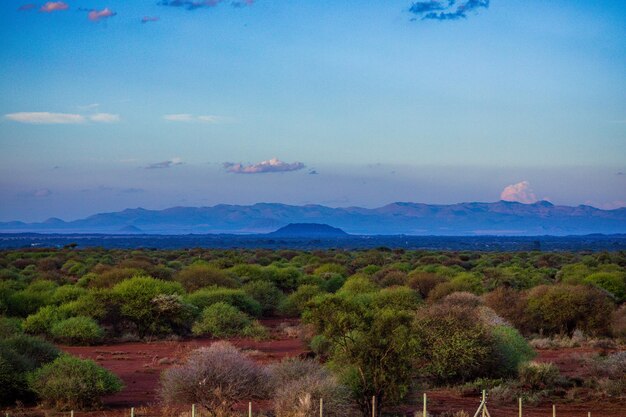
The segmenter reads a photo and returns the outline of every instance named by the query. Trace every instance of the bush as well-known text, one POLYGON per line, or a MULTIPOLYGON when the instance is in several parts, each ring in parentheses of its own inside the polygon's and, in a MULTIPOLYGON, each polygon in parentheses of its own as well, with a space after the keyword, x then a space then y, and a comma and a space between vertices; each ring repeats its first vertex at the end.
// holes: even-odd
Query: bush
POLYGON ((9 338, 9 337, 23 333, 22 326, 22 321, 17 318, 12 318, 0 316, 0 339, 9 338))
POLYGON ((51 329, 51 336, 58 342, 73 345, 90 345, 99 343, 104 336, 104 332, 97 322, 89 317, 80 316, 74 317, 55 323, 51 329))
POLYGON ((385 288, 376 293, 373 302, 375 307, 384 308, 392 305, 394 308, 408 310, 413 310, 417 308, 421 302, 421 298, 418 292, 408 287, 392 287, 388 288, 385 288))
POLYGON ((587 276, 583 282, 591 284, 605 290, 613 295, 618 303, 626 300, 626 274, 622 272, 597 272, 587 276))
POLYGON ((611 319, 611 334, 615 337, 619 338, 626 339, 626 304, 623 304, 612 314, 611 319))
POLYGON ((415 327, 419 340, 421 340, 426 372, 440 382, 465 382, 485 375, 492 366, 493 344, 489 330, 479 319, 476 309, 456 305, 436 305, 419 310, 415 320, 415 327))
POLYGON ((526 340, 519 333, 516 329, 508 326, 499 325, 491 328, 491 333, 494 339, 494 350, 496 360, 494 372, 495 375, 504 377, 516 375, 519 367, 522 363, 527 362, 534 358, 536 354, 526 340))
POLYGON ((181 270, 175 275, 174 279, 183 285, 183 286, 187 291, 192 292, 204 287, 217 286, 231 288, 236 288, 239 284, 233 277, 229 276, 221 270, 209 265, 198 264, 196 265, 192 265, 181 270))
POLYGON ((250 315, 257 317, 261 315, 262 308, 261 304, 241 289, 217 288, 203 288, 187 296, 186 301, 195 306, 201 311, 210 306, 216 303, 221 302, 229 304, 250 315))
POLYGON ((348 278, 338 293, 347 293, 354 294, 375 292, 379 289, 376 285, 368 276, 360 274, 356 274, 348 278))
POLYGON ((244 329, 252 324, 251 318, 232 305, 222 302, 218 302, 204 309, 199 320, 193 326, 193 333, 196 335, 208 335, 219 338, 240 335, 244 329))
POLYGON ((279 307, 279 310, 282 315, 289 317, 295 317, 300 316, 306 305, 306 304, 316 296, 322 293, 322 291, 318 286, 310 285, 302 285, 294 292, 285 298, 281 303, 279 307))
POLYGON ((603 292, 595 288, 582 285, 555 285, 553 286, 538 286, 529 291, 526 312, 528 316, 530 330, 539 333, 555 334, 559 333, 571 335, 577 329, 589 334, 609 334, 610 318, 614 308, 613 304, 603 292))
POLYGON ((529 362, 520 366, 519 371, 519 381, 521 385, 527 389, 534 391, 539 391, 547 389, 552 389, 561 383, 562 381, 559 370, 554 364, 550 363, 529 362))
POLYGON ((41 308, 37 313, 29 315, 24 322, 23 328, 26 333, 37 335, 48 335, 55 324, 67 317, 60 313, 58 307, 51 305, 41 308))
POLYGON ((76 300, 88 292, 83 288, 73 285, 65 285, 57 288, 51 298, 51 302, 58 305, 61 304, 76 300))
POLYGON ((334 376, 317 363, 312 361, 304 361, 296 359, 290 359, 271 366, 269 370, 273 384, 273 401, 277 417, 295 417, 320 415, 320 398, 322 398, 324 415, 331 416, 347 416, 351 414, 350 403, 350 392, 348 388, 340 384, 334 376))
POLYGON ((236 348, 227 342, 216 342, 209 347, 196 350, 191 353, 183 365, 166 369, 161 376, 160 397, 165 404, 199 404, 211 411, 218 417, 232 416, 233 406, 238 402, 267 398, 269 389, 267 373, 262 368, 236 348))
POLYGON ((36 393, 45 405, 61 409, 81 409, 90 408, 100 405, 101 396, 119 392, 123 386, 121 380, 109 371, 97 365, 94 361, 81 359, 67 355, 62 355, 54 361, 44 366, 29 376, 29 386, 36 393))
POLYGON ((135 324, 141 338, 149 334, 165 334, 173 332, 172 326, 169 320, 161 314, 158 308, 158 304, 152 302, 159 295, 182 295, 185 291, 179 283, 163 281, 149 277, 136 277, 121 282, 111 289, 114 297, 118 300, 122 317, 135 324))
POLYGON ((433 273, 418 271, 414 271, 408 274, 407 285, 412 288, 418 291, 423 299, 426 299, 429 295, 430 291, 432 291, 437 285, 446 281, 445 278, 433 273))
POLYGON ((53 345, 38 338, 26 335, 18 335, 0 340, 0 405, 15 405, 16 401, 29 401, 33 399, 33 394, 28 387, 26 376, 29 372, 33 371, 44 364, 53 360, 58 356, 59 352, 53 345))
POLYGON ((256 281, 246 284, 243 288, 243 290, 261 305, 262 315, 267 316, 275 314, 279 305, 284 298, 284 294, 270 281, 256 281))

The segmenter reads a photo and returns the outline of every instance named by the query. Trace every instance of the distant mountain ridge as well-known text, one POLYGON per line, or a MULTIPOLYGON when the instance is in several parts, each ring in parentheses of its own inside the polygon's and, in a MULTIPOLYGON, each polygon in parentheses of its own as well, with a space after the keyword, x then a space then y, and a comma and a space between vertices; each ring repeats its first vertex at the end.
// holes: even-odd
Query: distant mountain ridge
POLYGON ((318 205, 297 206, 275 203, 259 203, 252 205, 230 205, 222 204, 210 207, 175 207, 162 210, 128 209, 117 212, 95 214, 86 218, 67 222, 55 218, 39 223, 10 222, 0 223, 0 232, 79 233, 108 233, 141 232, 149 234, 182 234, 233 233, 237 234, 268 233, 292 223, 317 223, 332 226, 354 235, 445 235, 449 236, 478 235, 574 235, 598 233, 609 234, 626 233, 626 208, 611 210, 603 210, 588 206, 558 206, 545 201, 529 204, 500 201, 491 203, 474 202, 445 205, 399 202, 376 208, 347 207, 335 208, 318 205))

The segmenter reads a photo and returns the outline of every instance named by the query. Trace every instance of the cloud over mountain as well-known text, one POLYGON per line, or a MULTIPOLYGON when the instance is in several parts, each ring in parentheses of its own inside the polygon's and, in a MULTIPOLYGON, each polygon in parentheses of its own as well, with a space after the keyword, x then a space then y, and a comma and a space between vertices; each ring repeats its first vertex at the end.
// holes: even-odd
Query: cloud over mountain
POLYGON ((506 186, 501 193, 500 200, 518 202, 526 204, 531 204, 539 201, 532 189, 528 181, 521 181, 521 182, 514 184, 506 186))

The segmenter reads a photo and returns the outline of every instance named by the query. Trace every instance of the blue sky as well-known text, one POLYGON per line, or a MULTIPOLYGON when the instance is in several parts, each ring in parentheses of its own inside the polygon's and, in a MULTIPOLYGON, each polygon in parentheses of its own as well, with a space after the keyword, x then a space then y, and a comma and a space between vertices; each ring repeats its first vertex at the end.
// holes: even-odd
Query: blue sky
POLYGON ((413 14, 410 6, 427 2, 404 0, 283 1, 261 0, 236 3, 224 0, 210 7, 187 8, 162 5, 156 0, 68 0, 61 2, 3 0, 0 11, 0 220, 41 220, 53 216, 68 220, 99 212, 135 207, 162 208, 179 205, 248 204, 262 201, 307 204, 379 206, 394 201, 441 203, 511 199, 527 202, 546 198, 556 204, 589 204, 607 209, 626 205, 626 2, 459 0, 446 12, 454 14, 460 5, 483 3, 458 19, 424 19, 425 13, 413 14))

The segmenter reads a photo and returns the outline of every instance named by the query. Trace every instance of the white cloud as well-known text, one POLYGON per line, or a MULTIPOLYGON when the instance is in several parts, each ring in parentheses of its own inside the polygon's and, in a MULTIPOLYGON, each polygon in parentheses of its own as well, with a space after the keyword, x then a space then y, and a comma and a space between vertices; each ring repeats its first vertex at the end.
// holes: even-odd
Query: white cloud
POLYGON ((227 122, 231 119, 222 116, 212 115, 196 115, 183 113, 181 114, 168 114, 163 116, 163 119, 167 121, 178 122, 187 122, 185 123, 194 122, 198 122, 211 124, 215 124, 227 122))
POLYGON ((94 122, 105 123, 110 123, 119 122, 120 120, 120 116, 115 114, 105 113, 97 113, 90 116, 89 115, 89 119, 94 122))
POLYGON ((4 116, 7 119, 17 122, 31 124, 79 124, 85 122, 85 117, 79 114, 60 113, 42 112, 20 112, 16 113, 11 113, 4 116))
POLYGON ((300 162, 288 163, 281 161, 276 158, 272 158, 272 159, 254 164, 244 165, 240 163, 225 162, 223 165, 227 172, 242 174, 251 174, 275 172, 286 172, 299 170, 305 168, 304 164, 300 162))
POLYGON ((521 182, 514 184, 506 186, 501 193, 500 199, 506 201, 513 201, 522 203, 527 204, 531 204, 537 202, 538 200, 536 196, 530 186, 530 183, 527 181, 521 181, 521 182))

